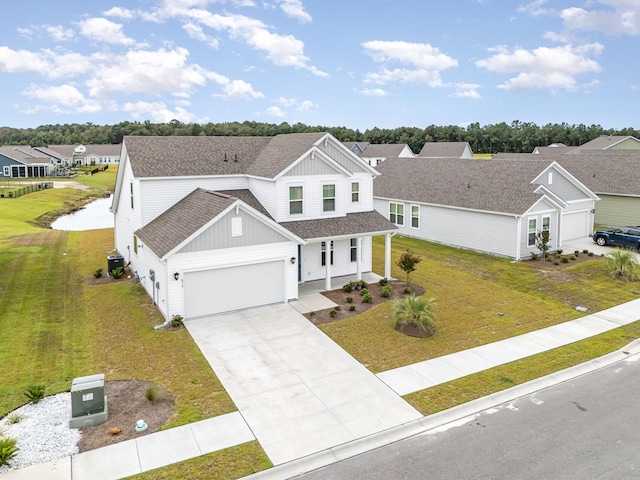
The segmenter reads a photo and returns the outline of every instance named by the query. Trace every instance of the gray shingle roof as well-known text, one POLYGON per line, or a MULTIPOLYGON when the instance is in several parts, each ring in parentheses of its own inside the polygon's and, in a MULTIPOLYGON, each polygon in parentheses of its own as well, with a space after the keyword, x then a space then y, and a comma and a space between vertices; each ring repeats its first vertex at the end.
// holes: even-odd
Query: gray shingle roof
POLYGON ((29 146, 0 146, 0 154, 27 165, 32 164, 49 164, 52 158, 36 150, 29 146))
POLYGON ((616 144, 626 139, 630 138, 639 141, 635 137, 629 136, 620 136, 602 135, 578 147, 574 147, 570 153, 576 153, 581 152, 587 150, 603 150, 616 144))
POLYGON ((198 188, 157 217, 145 226, 135 232, 136 236, 152 250, 157 256, 161 258, 180 244, 235 202, 237 198, 227 195, 198 188))
POLYGON ((364 151, 361 156, 364 157, 382 157, 386 158, 397 157, 401 154, 404 148, 409 146, 406 144, 369 144, 364 151))
MULTIPOLYGON (((550 162, 543 166, 540 162, 521 162, 490 160, 454 159, 431 159, 427 161, 420 158, 395 158, 385 160, 378 168, 381 175, 374 179, 374 196, 399 200, 513 214, 522 214, 542 197, 534 192, 538 185, 530 184, 550 162)), ((531 157, 539 156, 527 154, 531 157)))
POLYGON ((469 142, 426 142, 418 155, 419 157, 438 158, 446 157, 459 158, 463 155, 466 147, 470 147, 469 142))
MULTIPOLYGON (((107 155, 112 156, 119 155, 121 151, 121 144, 89 144, 84 146, 86 150, 81 156, 85 157, 89 155, 107 155)), ((80 145, 49 145, 48 148, 67 158, 72 158, 74 154, 74 149, 80 145)))
POLYGON ((160 137, 126 136, 124 141, 134 174, 137 178, 153 177, 225 175, 244 174, 273 178, 308 150, 326 133, 303 133, 296 134, 279 135, 274 137, 192 136, 185 137, 175 136, 160 137))
POLYGON ((344 217, 340 217, 332 218, 280 223, 280 225, 287 229, 296 235, 306 240, 362 234, 390 232, 398 228, 375 210, 370 212, 354 213, 348 214, 344 217))
POLYGON ((604 151, 585 151, 580 153, 565 155, 551 155, 513 154, 501 153, 494 156, 492 161, 496 160, 507 161, 539 161, 547 164, 554 160, 568 171, 582 183, 596 194, 605 193, 627 195, 640 195, 640 150, 606 150, 604 151))

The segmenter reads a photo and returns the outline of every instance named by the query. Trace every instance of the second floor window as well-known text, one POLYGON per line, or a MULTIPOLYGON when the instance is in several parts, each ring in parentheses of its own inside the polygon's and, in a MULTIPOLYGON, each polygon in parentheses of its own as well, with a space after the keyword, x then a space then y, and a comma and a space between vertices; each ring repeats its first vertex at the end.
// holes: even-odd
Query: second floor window
POLYGON ((335 185, 323 185, 323 212, 335 211, 335 185))
POLYGON ((130 197, 131 209, 135 208, 134 207, 134 189, 133 182, 130 182, 130 197))
POLYGON ((354 181, 351 185, 351 201, 355 203, 359 201, 359 183, 354 181))
POLYGON ((294 186, 289 188, 290 214, 303 214, 303 190, 302 186, 294 186))

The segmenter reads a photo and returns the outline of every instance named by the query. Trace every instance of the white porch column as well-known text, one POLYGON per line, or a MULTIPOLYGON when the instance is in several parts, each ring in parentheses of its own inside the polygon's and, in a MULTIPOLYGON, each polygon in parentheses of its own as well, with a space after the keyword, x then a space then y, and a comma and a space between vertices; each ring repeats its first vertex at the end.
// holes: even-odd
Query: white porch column
MULTIPOLYGON (((325 290, 329 292, 332 288, 331 287, 331 252, 329 248, 327 248, 326 254, 325 258, 326 258, 326 269, 325 286, 325 290)), ((330 242, 327 242, 327 246, 330 247, 330 242)))
POLYGON ((384 274, 385 278, 390 279, 391 277, 391 233, 386 233, 385 236, 385 251, 384 274))
POLYGON ((356 277, 357 281, 358 281, 362 280, 361 261, 362 242, 362 238, 361 237, 357 237, 356 250, 356 268, 357 266, 356 277))

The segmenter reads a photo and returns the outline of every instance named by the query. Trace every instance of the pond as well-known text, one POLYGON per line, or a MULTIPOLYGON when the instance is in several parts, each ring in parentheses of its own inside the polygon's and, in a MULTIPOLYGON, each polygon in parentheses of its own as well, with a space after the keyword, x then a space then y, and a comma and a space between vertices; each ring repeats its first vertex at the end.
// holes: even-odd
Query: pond
POLYGON ((73 231, 79 231, 108 228, 114 227, 114 217, 110 210, 112 199, 112 195, 107 198, 98 199, 88 204, 82 209, 59 218, 52 223, 51 228, 56 230, 73 231))

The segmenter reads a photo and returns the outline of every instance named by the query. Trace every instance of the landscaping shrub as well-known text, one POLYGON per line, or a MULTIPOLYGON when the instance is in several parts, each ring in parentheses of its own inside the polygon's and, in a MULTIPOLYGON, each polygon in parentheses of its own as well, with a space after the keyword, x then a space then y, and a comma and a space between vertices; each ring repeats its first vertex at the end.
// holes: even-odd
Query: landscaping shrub
POLYGON ((588 249, 584 249, 583 248, 582 253, 587 254, 589 253, 589 250, 588 249))
POLYGON ((362 297, 362 302, 365 303, 371 303, 373 300, 373 298, 371 294, 369 293, 365 293, 362 297))
POLYGON ((411 292, 410 288, 407 286, 408 287, 404 287, 403 292, 403 294, 410 294, 411 292))
POLYGON ((45 395, 45 385, 29 385, 24 393, 31 403, 37 403, 43 399, 45 395))
POLYGON ((352 292, 355 288, 355 282, 348 282, 348 283, 342 286, 344 292, 348 293, 352 292))
POLYGON ((575 250, 574 253, 574 254, 576 257, 579 256, 580 252, 579 250, 575 250))
POLYGON ((562 255, 563 251, 562 249, 557 249, 556 252, 556 254, 561 255, 562 255))
POLYGON ((20 413, 16 412, 11 412, 7 417, 7 423, 10 424, 15 424, 20 422, 23 418, 23 417, 20 413))
POLYGON ((569 261, 570 260, 566 257, 563 257, 561 260, 562 263, 568 263, 569 261))
POLYGON ((337 316, 338 312, 337 310, 333 309, 329 312, 329 314, 331 318, 335 318, 337 316))
POLYGON ((606 264, 609 274, 615 277, 619 276, 620 277, 627 281, 638 279, 638 272, 640 268, 640 264, 634 251, 627 249, 621 249, 619 248, 606 255, 606 264))
POLYGON ((378 281, 379 285, 383 286, 383 287, 387 285, 389 281, 386 277, 384 278, 383 278, 378 281))
POLYGON ((363 295, 369 294, 369 292, 367 288, 362 288, 362 290, 360 292, 361 296, 365 296, 363 295))
POLYGON ((349 303, 353 303, 353 297, 346 297, 346 302, 349 303))
POLYGON ((391 285, 386 285, 384 286, 383 286, 380 293, 383 298, 389 298, 391 295, 391 285))
POLYGON ((531 260, 537 260, 539 256, 537 253, 533 252, 532 252, 530 256, 531 260))
POLYGON ((341 310, 341 307, 338 305, 337 304, 334 308, 334 310, 339 311, 341 310))
POLYGON ((577 259, 577 255, 571 255, 570 258, 570 260, 575 261, 577 259))
POLYGON ((103 268, 99 268, 93 272, 93 276, 96 278, 98 278, 102 277, 103 273, 103 268))
POLYGON ((123 267, 117 267, 110 272, 112 277, 115 279, 119 279, 124 274, 124 270, 123 267))
POLYGON ((173 315, 170 322, 170 326, 173 327, 179 327, 183 325, 183 318, 181 315, 177 314, 173 315))
POLYGON ((435 333, 435 318, 433 312, 434 299, 425 299, 413 295, 403 299, 395 300, 394 305, 393 312, 395 319, 394 329, 401 330, 408 325, 412 325, 424 332, 435 333))
POLYGON ((590 251, 588 252, 588 256, 592 257, 593 255, 594 257, 594 253, 590 251))
POLYGON ((556 266, 560 265, 560 261, 556 260, 552 263, 556 266))
POLYGON ((353 311, 357 310, 356 309, 355 305, 350 305, 349 307, 349 311, 353 312, 353 311))
POLYGON ((153 385, 149 385, 146 389, 145 391, 145 395, 146 399, 153 403, 154 401, 158 399, 159 395, 158 389, 154 386, 153 385))
POLYGON ((9 463, 13 458, 16 454, 19 449, 17 446, 16 440, 10 437, 2 437, 0 440, 0 466, 9 465, 9 463))

